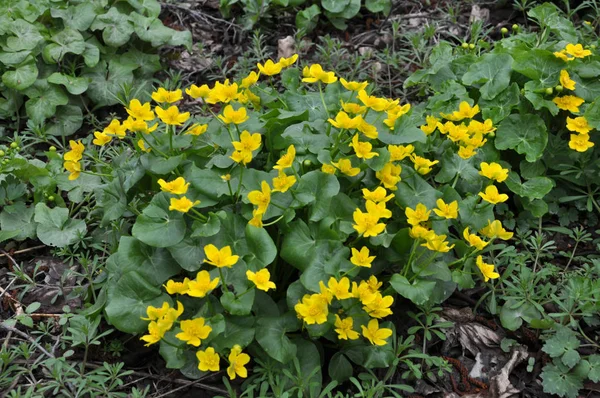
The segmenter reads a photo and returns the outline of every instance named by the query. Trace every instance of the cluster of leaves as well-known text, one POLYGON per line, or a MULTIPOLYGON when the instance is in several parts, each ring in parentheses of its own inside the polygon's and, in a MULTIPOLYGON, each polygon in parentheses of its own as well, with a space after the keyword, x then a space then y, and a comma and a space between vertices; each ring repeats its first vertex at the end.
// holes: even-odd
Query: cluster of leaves
POLYGON ((242 20, 243 26, 250 29, 259 22, 272 18, 272 14, 288 10, 296 15, 295 23, 298 30, 303 34, 309 33, 319 24, 319 20, 323 15, 336 29, 346 30, 348 21, 358 15, 363 5, 370 13, 382 13, 386 16, 391 12, 392 0, 365 0, 363 4, 362 0, 321 0, 317 1, 297 0, 269 0, 265 1, 249 0, 220 0, 220 7, 221 13, 228 18, 233 8, 237 3, 243 10, 242 20))
POLYGON ((158 1, 116 1, 110 0, 82 1, 21 1, 4 1, 0 3, 0 73, 2 77, 0 88, 0 119, 16 121, 17 130, 21 120, 26 118, 31 127, 44 128, 47 134, 62 136, 74 134, 82 125, 83 117, 82 109, 95 108, 119 103, 118 97, 124 87, 146 90, 153 74, 161 68, 159 57, 152 49, 162 45, 191 45, 191 33, 167 28, 158 18, 161 9, 158 1))

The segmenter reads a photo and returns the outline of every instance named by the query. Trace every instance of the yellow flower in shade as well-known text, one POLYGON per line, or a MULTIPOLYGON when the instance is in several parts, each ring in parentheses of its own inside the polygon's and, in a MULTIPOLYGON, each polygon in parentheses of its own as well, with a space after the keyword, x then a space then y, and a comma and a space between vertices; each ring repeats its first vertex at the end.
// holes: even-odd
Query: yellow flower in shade
POLYGON ((386 208, 386 202, 376 203, 372 201, 368 200, 366 202, 366 208, 367 212, 376 216, 379 218, 391 218, 392 216, 392 212, 386 208))
POLYGON ((366 111, 366 107, 356 103, 346 103, 342 100, 340 101, 343 111, 345 112, 358 115, 358 114, 362 114, 366 111))
POLYGON ((330 118, 327 120, 330 124, 339 129, 356 129, 360 123, 362 119, 359 115, 351 119, 345 111, 341 111, 336 114, 335 120, 330 118))
POLYGON ((241 163, 241 164, 245 165, 251 162, 252 160, 252 152, 248 151, 234 151, 230 157, 233 160, 237 163, 241 163))
POLYGON ((345 158, 341 159, 336 163, 337 162, 332 162, 332 165, 336 167, 338 169, 344 174, 348 176, 353 177, 360 173, 360 168, 358 168, 352 167, 352 163, 351 163, 350 159, 343 159, 345 158))
POLYGON ((72 181, 77 179, 80 175, 82 169, 81 167, 81 163, 78 161, 68 161, 64 162, 64 164, 65 169, 70 173, 68 179, 72 181))
POLYGON ((102 132, 95 131, 94 134, 93 132, 95 138, 94 138, 92 142, 96 145, 100 146, 104 146, 112 140, 112 137, 102 132))
POLYGON ((233 141, 232 143, 234 147, 237 151, 244 151, 251 152, 258 149, 260 147, 262 139, 261 135, 258 133, 251 134, 245 130, 240 134, 240 141, 233 141))
POLYGON ((160 107, 155 108, 156 113, 161 121, 168 125, 180 126, 191 117, 189 112, 180 113, 177 106, 173 105, 168 108, 169 109, 164 109, 160 107))
POLYGON ((353 227, 359 234, 365 237, 376 236, 385 230, 386 225, 383 223, 379 223, 379 216, 369 213, 363 213, 360 209, 356 209, 353 214, 353 219, 355 223, 353 227))
POLYGON ((220 370, 220 359, 219 355, 215 351, 213 347, 209 347, 205 350, 201 350, 196 353, 196 356, 199 362, 198 367, 199 370, 205 372, 209 371, 216 372, 220 370))
POLYGON ((454 219, 458 218, 458 203, 456 200, 448 204, 445 203, 443 199, 439 198, 436 202, 437 208, 433 210, 435 214, 446 219, 454 219))
POLYGON ((327 287, 324 283, 323 281, 319 281, 319 283, 320 293, 315 294, 311 295, 316 299, 320 300, 327 305, 332 303, 333 297, 333 293, 327 287))
POLYGON ((569 95, 564 95, 566 96, 556 97, 552 101, 557 105, 558 109, 567 110, 573 113, 579 113, 579 106, 585 103, 583 99, 575 96, 569 95))
POLYGON ((210 279, 210 275, 208 271, 204 270, 197 272, 196 279, 188 281, 188 289, 187 294, 192 297, 197 297, 201 298, 205 297, 208 293, 217 287, 220 279, 218 277, 212 280, 210 279))
POLYGON ((464 119, 471 119, 479 113, 480 109, 478 105, 471 107, 469 103, 463 100, 459 105, 459 110, 454 112, 450 114, 441 114, 442 117, 448 120, 455 121, 460 121, 464 119))
POLYGON ((420 225, 415 225, 411 227, 409 231, 409 235, 414 239, 419 239, 428 240, 435 237, 435 233, 427 228, 420 225))
POLYGON ((265 268, 255 273, 249 270, 246 273, 247 279, 255 284, 256 288, 264 291, 268 291, 270 289, 275 289, 276 287, 275 283, 270 280, 270 272, 265 268))
POLYGON ((355 134, 350 145, 354 150, 357 157, 361 159, 370 159, 374 157, 380 155, 376 152, 372 152, 372 144, 368 142, 363 142, 359 141, 359 137, 358 134, 355 134))
POLYGON ((66 153, 65 152, 64 158, 63 156, 64 161, 69 161, 76 162, 82 159, 82 155, 84 151, 85 148, 80 139, 79 141, 70 140, 69 142, 71 150, 66 153))
POLYGON ((308 66, 304 67, 303 72, 303 77, 302 81, 307 83, 311 83, 322 82, 326 84, 334 83, 337 79, 334 72, 330 71, 324 71, 320 64, 314 64, 309 67, 308 66))
POLYGON ((377 139, 378 137, 378 132, 375 126, 370 124, 364 120, 362 116, 360 115, 356 117, 354 117, 359 119, 359 123, 357 127, 358 130, 368 138, 373 139, 377 139))
POLYGON ((460 146, 459 149, 458 154, 461 158, 466 160, 472 157, 477 153, 476 148, 477 147, 471 146, 460 146))
POLYGON ((204 134, 207 130, 208 128, 208 124, 193 124, 184 134, 190 135, 197 136, 204 134))
POLYGON ((148 334, 141 337, 140 340, 146 342, 145 346, 147 347, 158 342, 163 338, 165 333, 170 329, 166 323, 153 321, 148 324, 148 334))
POLYGON ((386 99, 368 95, 365 90, 359 90, 357 97, 366 107, 374 110, 375 111, 379 112, 383 111, 387 109, 389 105, 386 99))
POLYGON ((166 192, 173 193, 171 194, 181 195, 186 193, 189 187, 190 183, 186 183, 185 179, 183 177, 179 177, 174 180, 169 182, 159 178, 158 183, 161 187, 161 191, 166 192))
POLYGON ((485 192, 480 192, 479 195, 484 200, 492 204, 502 203, 508 200, 508 194, 499 194, 497 187, 494 185, 489 185, 485 190, 485 192))
POLYGON ((103 131, 104 134, 111 136, 115 136, 121 139, 125 137, 127 128, 125 125, 121 125, 121 124, 118 119, 113 119, 110 123, 103 131))
POLYGON ((169 304, 167 302, 163 302, 162 306, 160 307, 149 306, 146 308, 147 318, 140 318, 143 320, 155 321, 160 319, 164 317, 166 315, 170 308, 169 304))
POLYGON ((338 335, 338 339, 343 340, 355 340, 359 338, 359 333, 353 330, 353 321, 352 317, 346 317, 345 319, 341 319, 337 314, 335 315, 336 319, 334 325, 335 331, 338 335))
POLYGON ((239 255, 233 255, 232 252, 231 247, 228 245, 220 249, 218 249, 214 244, 209 244, 204 247, 204 251, 207 258, 203 261, 219 268, 224 267, 228 267, 230 268, 237 263, 239 259, 239 255))
POLYGON ((372 299, 368 301, 363 308, 364 311, 368 313, 370 317, 375 318, 383 318, 387 316, 392 314, 390 307, 394 301, 392 296, 382 296, 382 293, 377 292, 372 299))
POLYGON ((190 280, 186 277, 182 282, 177 282, 172 280, 168 280, 166 284, 167 285, 163 285, 165 288, 168 294, 172 295, 177 294, 186 294, 189 290, 189 284, 190 280))
POLYGON ((244 366, 249 363, 250 359, 249 354, 242 353, 242 348, 238 345, 234 345, 231 350, 229 356, 229 361, 230 365, 227 369, 227 373, 231 380, 235 379, 236 375, 242 378, 247 378, 247 370, 244 366))
POLYGON ((329 291, 334 295, 336 299, 341 300, 345 299, 352 298, 352 295, 349 290, 350 288, 350 280, 346 277, 341 278, 338 282, 335 277, 330 277, 328 283, 328 287, 329 291))
POLYGON ((201 317, 190 320, 182 320, 180 323, 180 328, 183 330, 175 336, 178 339, 196 347, 200 346, 202 340, 207 338, 212 330, 211 326, 205 325, 205 319, 201 317))
POLYGON ((170 211, 174 210, 179 212, 186 213, 193 207, 200 203, 199 199, 194 202, 193 202, 184 196, 178 199, 176 198, 171 198, 170 200, 170 204, 169 209, 170 211))
POLYGON ((494 162, 490 163, 482 162, 480 165, 481 170, 479 174, 489 179, 494 180, 500 183, 506 180, 508 177, 509 170, 504 168, 499 164, 494 162))
MULTIPOLYGON (((570 137, 569 146, 570 148, 579 152, 585 152, 590 148, 594 146, 594 143, 590 141, 590 136, 587 134, 571 134, 570 137)), ((66 162, 65 165, 66 167, 66 162)))
POLYGON ((588 56, 592 55, 592 51, 584 49, 582 45, 580 44, 567 44, 565 48, 565 52, 570 55, 576 58, 584 58, 588 56))
POLYGON ((283 171, 279 171, 278 177, 273 178, 272 185, 273 183, 273 192, 280 192, 284 193, 295 184, 297 180, 294 175, 287 176, 283 171))
POLYGON ((257 62, 257 66, 261 74, 268 76, 271 76, 276 75, 280 73, 282 69, 282 64, 273 62, 272 60, 267 60, 264 64, 258 63, 257 62))
POLYGON ((137 141, 137 144, 141 151, 145 152, 147 153, 151 151, 151 148, 146 148, 146 147, 145 143, 143 139, 141 139, 137 141))
POLYGON ((376 203, 387 202, 396 196, 393 194, 387 195, 387 191, 382 187, 377 187, 375 190, 371 191, 366 188, 362 189, 363 198, 366 200, 370 200, 376 203))
POLYGON ((411 159, 414 165, 415 170, 420 174, 423 175, 427 174, 432 170, 432 166, 440 162, 438 160, 432 161, 422 157, 412 154, 411 159))
POLYGON ((273 168, 281 171, 286 169, 292 167, 292 165, 296 155, 296 150, 294 145, 293 144, 288 147, 288 148, 286 153, 280 157, 276 164, 273 168))
POLYGON ((387 345, 386 339, 393 335, 393 331, 388 328, 379 328, 379 324, 377 319, 371 319, 366 328, 363 324, 361 327, 363 336, 369 340, 371 344, 381 346, 387 345))
POLYGON ((349 82, 342 78, 340 78, 340 82, 345 89, 351 91, 355 91, 357 92, 361 90, 365 90, 368 85, 368 81, 362 82, 357 82, 353 81, 349 82))
POLYGON ((420 126, 420 128, 426 135, 430 135, 431 134, 437 129, 438 123, 441 121, 435 117, 429 114, 426 118, 426 124, 420 126))
POLYGON ((400 165, 396 165, 391 162, 387 162, 381 170, 376 172, 376 178, 381 181, 385 188, 394 191, 397 189, 397 185, 401 180, 400 176, 402 169, 400 165))
POLYGON ((300 302, 295 305, 294 308, 299 318, 309 325, 316 324, 322 324, 326 322, 328 314, 329 314, 327 301, 322 299, 319 294, 313 295, 305 295, 300 302))
POLYGON ((560 59, 566 62, 567 61, 572 61, 574 58, 568 56, 565 50, 564 49, 558 52, 553 52, 553 54, 555 57, 560 59))
POLYGON ((185 90, 186 94, 187 94, 194 99, 203 98, 207 98, 210 93, 211 90, 208 85, 205 84, 199 87, 194 84, 193 83, 190 87, 185 90))
POLYGON ((142 105, 138 99, 134 99, 130 101, 129 105, 126 109, 127 113, 133 118, 137 120, 144 121, 149 121, 154 119, 156 114, 151 110, 151 106, 149 102, 142 105))
POLYGON ((246 77, 242 79, 240 86, 242 88, 248 88, 254 85, 258 80, 260 76, 260 73, 256 73, 255 71, 251 71, 246 77))
POLYGON ((372 274, 366 282, 365 282, 369 290, 373 293, 377 293, 379 288, 383 285, 383 283, 378 281, 376 277, 372 274))
POLYGON ((130 131, 134 132, 142 132, 140 133, 148 134, 156 130, 158 123, 156 123, 149 127, 147 123, 142 120, 137 120, 129 116, 123 123, 123 127, 130 131))
POLYGON ((178 89, 173 91, 169 91, 161 87, 156 91, 151 94, 151 98, 158 103, 174 103, 182 99, 182 90, 178 89))
POLYGON ((387 118, 383 122, 391 129, 389 130, 394 130, 397 119, 404 115, 410 110, 411 106, 410 104, 406 104, 402 106, 397 106, 387 111, 387 118))
POLYGON ((475 234, 471 234, 469 233, 469 229, 468 227, 464 229, 463 234, 464 239, 468 242, 471 247, 475 247, 478 250, 483 250, 489 243, 490 242, 483 241, 480 237, 475 234))
POLYGON ((582 134, 587 134, 593 129, 589 125, 587 119, 584 117, 578 117, 574 118, 566 117, 567 124, 566 126, 569 131, 576 132, 582 134))
POLYGON ((241 107, 236 111, 231 105, 227 105, 223 110, 223 114, 217 117, 226 124, 240 124, 248 120, 250 118, 247 114, 246 108, 241 107))
POLYGON ((447 127, 446 132, 448 136, 446 137, 453 142, 460 142, 469 139, 469 131, 468 127, 463 123, 457 125, 452 123, 450 124, 447 123, 443 126, 447 127))
POLYGON ((262 218, 263 214, 261 213, 257 213, 256 210, 253 210, 253 217, 249 220, 248 224, 249 224, 258 228, 262 228, 263 226, 262 218))
POLYGON ((462 140, 463 144, 477 148, 482 147, 487 141, 488 140, 484 138, 482 134, 477 133, 469 137, 462 140))
POLYGON ((216 82, 214 86, 210 91, 205 101, 210 104, 223 103, 228 103, 235 100, 239 98, 239 88, 237 83, 230 83, 228 79, 223 82, 225 83, 216 82))
POLYGON ((570 78, 570 76, 567 70, 561 70, 560 72, 560 76, 559 80, 561 85, 566 89, 571 90, 575 90, 576 82, 570 78))
POLYGON ((388 145, 387 148, 390 154, 390 162, 396 161, 400 161, 407 157, 411 156, 415 150, 414 146, 409 144, 410 145, 388 145))
POLYGON ((377 292, 377 290, 374 291, 369 284, 362 280, 359 285, 355 282, 352 282, 352 293, 353 297, 358 299, 364 305, 365 305, 375 299, 375 295, 377 292))
POLYGON ((496 279, 500 277, 499 273, 495 272, 494 269, 494 265, 483 262, 482 256, 480 255, 479 255, 476 260, 476 264, 479 269, 484 277, 484 281, 487 282, 491 279, 496 279))
POLYGON ((298 54, 293 54, 292 56, 287 58, 281 57, 279 61, 279 64, 284 68, 291 66, 296 63, 296 62, 298 58, 298 54))
MULTIPOLYGON (((468 133, 472 135, 479 134, 483 135, 488 134, 495 131, 497 129, 493 125, 493 121, 490 119, 486 119, 483 123, 476 120, 471 120, 467 128, 468 133)), ((462 122, 461 125, 465 125, 462 122)))
POLYGON ((512 238, 514 234, 504 229, 500 221, 496 220, 492 221, 488 220, 488 225, 479 231, 483 235, 490 239, 498 238, 504 240, 508 240, 512 238))
POLYGON ((321 168, 321 171, 324 173, 331 174, 335 174, 336 170, 336 167, 332 165, 328 164, 323 164, 321 168))
POLYGON ((368 248, 364 246, 360 250, 360 251, 355 248, 351 248, 352 256, 350 260, 353 265, 360 267, 371 268, 372 263, 377 256, 369 256, 370 252, 368 248))
POLYGON ((443 253, 449 252, 455 245, 449 245, 446 239, 447 235, 437 235, 432 232, 426 236, 426 242, 420 245, 427 248, 428 250, 443 253))
POLYGON ((414 209, 407 207, 405 210, 405 214, 407 218, 407 222, 411 225, 415 226, 428 221, 430 216, 431 210, 428 211, 426 206, 420 202, 414 209))
POLYGON ((257 214, 263 214, 266 212, 271 199, 271 189, 269 185, 266 181, 261 181, 261 190, 255 190, 248 193, 248 199, 253 205, 257 206, 257 214))

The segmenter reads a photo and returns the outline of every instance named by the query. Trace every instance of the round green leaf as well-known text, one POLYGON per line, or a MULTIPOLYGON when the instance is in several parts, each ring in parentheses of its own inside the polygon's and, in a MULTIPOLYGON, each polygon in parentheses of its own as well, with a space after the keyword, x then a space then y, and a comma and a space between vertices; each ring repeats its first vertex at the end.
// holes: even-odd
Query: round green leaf
POLYGON ((132 235, 144 243, 154 247, 168 247, 177 245, 185 237, 186 227, 182 212, 168 211, 169 203, 168 195, 161 193, 155 196, 151 203, 142 213, 137 219, 132 229, 132 235))
POLYGON ((89 82, 89 78, 79 77, 70 76, 62 73, 55 72, 47 78, 48 82, 50 83, 63 85, 67 90, 70 94, 77 95, 81 94, 87 90, 89 82))
POLYGON ((5 72, 2 76, 2 81, 7 87, 16 89, 17 90, 23 90, 35 83, 38 76, 38 69, 34 61, 28 63, 22 64, 14 70, 5 72))
POLYGON ((548 142, 548 135, 544 121, 539 116, 532 114, 513 114, 504 119, 498 127, 496 134, 495 145, 498 150, 513 149, 519 153, 524 155, 529 162, 534 162, 541 157, 548 142))

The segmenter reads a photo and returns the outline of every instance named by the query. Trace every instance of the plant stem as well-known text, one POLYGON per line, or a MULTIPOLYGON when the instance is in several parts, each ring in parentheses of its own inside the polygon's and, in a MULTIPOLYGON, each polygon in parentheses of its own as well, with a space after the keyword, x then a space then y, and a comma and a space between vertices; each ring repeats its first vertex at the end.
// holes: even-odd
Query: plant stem
POLYGON ((242 167, 240 173, 240 178, 238 184, 238 186, 236 191, 236 195, 235 203, 237 203, 238 202, 241 189, 243 176, 244 170, 245 169, 243 166, 239 166, 242 167))

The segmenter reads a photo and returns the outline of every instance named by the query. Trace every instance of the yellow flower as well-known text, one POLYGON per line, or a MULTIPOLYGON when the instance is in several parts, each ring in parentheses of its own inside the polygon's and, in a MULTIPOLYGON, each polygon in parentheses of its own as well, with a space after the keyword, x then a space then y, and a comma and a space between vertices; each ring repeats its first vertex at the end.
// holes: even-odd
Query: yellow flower
POLYGON ((325 323, 329 312, 328 309, 327 301, 320 298, 319 295, 305 295, 300 302, 295 305, 294 308, 299 318, 303 320, 308 325, 325 323))
POLYGON ((166 192, 173 193, 171 194, 181 195, 186 193, 190 184, 191 183, 187 183, 183 177, 179 177, 174 180, 169 182, 159 178, 158 183, 161 187, 161 191, 166 192))
MULTIPOLYGON (((328 164, 323 164, 321 168, 321 171, 328 174, 335 174, 336 170, 336 167, 332 165, 328 164)), ((355 175, 358 174, 357 172, 355 175)))
POLYGON ((371 213, 363 213, 360 209, 356 209, 353 214, 353 219, 355 223, 353 227, 359 234, 365 237, 376 236, 385 230, 386 225, 383 223, 379 223, 379 217, 371 213))
POLYGON ((415 170, 420 174, 423 175, 427 174, 432 170, 432 166, 440 162, 438 160, 432 161, 422 157, 412 154, 411 159, 414 165, 415 170))
POLYGON ((115 136, 121 139, 125 137, 127 128, 125 125, 121 125, 121 124, 118 119, 113 119, 110 123, 103 131, 104 134, 111 136, 115 136))
POLYGON ((564 61, 570 61, 574 59, 575 58, 572 58, 568 57, 566 52, 564 49, 559 52, 554 52, 553 55, 558 58, 564 61))
POLYGON ((341 111, 336 114, 335 120, 329 118, 328 121, 330 124, 339 129, 353 129, 357 128, 360 123, 362 119, 359 115, 351 119, 345 111, 341 111))
POLYGON ((253 210, 253 216, 251 220, 247 223, 258 228, 262 228, 263 226, 262 218, 263 214, 261 213, 257 213, 256 210, 253 210))
POLYGON ((334 329, 337 334, 339 339, 344 340, 354 340, 359 338, 359 333, 353 330, 353 317, 347 317, 342 320, 337 314, 335 315, 336 319, 334 325, 335 329, 334 329))
POLYGON ((158 342, 163 338, 165 333, 170 329, 166 323, 153 321, 148 324, 148 334, 143 336, 139 339, 146 342, 145 346, 147 347, 158 342))
POLYGON ((382 182, 385 188, 395 191, 397 189, 397 185, 401 180, 400 176, 402 169, 400 165, 395 165, 391 162, 387 162, 381 170, 376 172, 376 178, 382 182))
POLYGON ((469 103, 463 100, 459 105, 459 110, 454 112, 450 114, 441 114, 442 117, 448 120, 455 121, 460 121, 464 119, 471 119, 479 113, 480 109, 478 105, 471 107, 469 103))
POLYGON ((157 106, 155 109, 156 113, 161 121, 168 125, 180 126, 191 117, 189 112, 180 113, 177 106, 173 105, 166 109, 157 106))
POLYGON ((319 300, 326 304, 331 304, 331 303, 333 299, 333 293, 325 285, 323 281, 319 281, 319 283, 320 293, 311 295, 316 299, 319 300))
POLYGON ((298 58, 298 54, 293 54, 292 56, 287 58, 281 57, 279 61, 279 64, 284 68, 291 66, 296 63, 296 62, 298 58))
POLYGON ((378 291, 374 296, 363 308, 369 315, 371 317, 380 319, 392 314, 390 307, 394 301, 392 296, 383 296, 378 291))
POLYGON ((445 203, 443 199, 439 198, 436 202, 437 208, 432 210, 436 213, 435 214, 446 219, 454 219, 458 218, 458 203, 456 200, 448 204, 445 203))
POLYGON ((323 70, 320 64, 314 64, 309 67, 308 66, 304 67, 303 72, 303 77, 302 81, 308 83, 322 82, 326 84, 334 83, 337 79, 334 72, 330 71, 328 72, 323 70))
POLYGON ((443 253, 449 252, 455 245, 448 245, 448 242, 446 240, 446 235, 437 235, 432 232, 425 237, 426 241, 425 243, 421 244, 421 246, 425 247, 429 250, 438 252, 443 253))
POLYGON ((248 193, 248 199, 253 205, 257 206, 257 214, 262 214, 266 213, 269 204, 271 199, 271 189, 269 185, 266 181, 261 181, 261 190, 255 190, 248 193))
POLYGON ((392 199, 395 195, 393 194, 387 195, 387 191, 382 187, 377 187, 375 190, 371 191, 366 188, 362 189, 363 198, 366 200, 370 200, 376 203, 387 202, 392 199))
POLYGON ((336 299, 341 300, 345 299, 352 298, 352 295, 349 290, 350 288, 350 280, 346 277, 341 278, 338 282, 335 277, 330 277, 328 284, 328 288, 330 292, 334 295, 336 299))
POLYGON ((490 242, 483 241, 480 237, 475 234, 471 234, 469 233, 469 229, 468 227, 464 229, 463 234, 464 239, 468 242, 471 247, 475 247, 478 250, 483 250, 489 243, 490 242))
POLYGON ((592 51, 584 49, 582 45, 580 44, 567 44, 565 48, 566 53, 576 58, 584 58, 588 56, 592 55, 592 51))
POLYGON ((82 159, 82 155, 84 151, 85 148, 80 139, 79 141, 70 140, 69 142, 71 150, 69 152, 65 153, 64 158, 63 156, 64 161, 69 161, 76 162, 82 159))
POLYGON ((151 148, 146 148, 145 143, 143 139, 141 139, 137 141, 137 144, 141 151, 142 150, 143 152, 147 152, 147 153, 151 151, 151 148))
POLYGON ((372 263, 376 256, 370 256, 370 250, 365 246, 360 249, 360 251, 355 248, 351 248, 352 256, 350 260, 352 264, 356 266, 361 267, 371 268, 372 263))
POLYGON ((166 284, 167 285, 163 285, 165 288, 168 294, 172 295, 177 294, 186 294, 189 290, 189 284, 190 280, 186 277, 182 282, 177 282, 172 280, 168 280, 166 284))
POLYGON ((202 339, 206 339, 209 335, 212 330, 211 326, 205 325, 205 319, 201 317, 190 320, 182 320, 180 323, 180 328, 183 330, 175 336, 178 339, 196 347, 200 346, 202 339))
POLYGON ((221 178, 224 181, 230 181, 231 179, 231 174, 224 174, 226 175, 222 175, 221 178))
POLYGON ((148 125, 145 121, 141 120, 137 120, 129 116, 123 123, 123 127, 133 132, 140 132, 146 134, 153 132, 158 127, 158 123, 156 123, 150 127, 148 125))
POLYGON ((426 123, 425 125, 421 125, 420 128, 426 135, 429 135, 433 133, 437 128, 437 126, 440 121, 435 116, 429 115, 426 118, 426 123))
POLYGON ((297 180, 294 175, 287 176, 283 171, 279 171, 278 177, 273 178, 273 192, 280 192, 284 193, 295 184, 297 180))
POLYGON ((479 269, 481 272, 484 278, 484 282, 488 282, 491 279, 496 279, 500 277, 498 273, 494 271, 494 265, 483 262, 482 257, 483 256, 479 255, 476 260, 476 264, 479 269))
POLYGON ((239 98, 239 88, 237 83, 230 84, 228 79, 223 82, 225 83, 216 82, 214 86, 210 91, 205 101, 210 104, 223 103, 228 103, 235 100, 239 98))
POLYGON ((212 280, 210 279, 210 275, 208 271, 204 270, 198 272, 195 280, 190 280, 188 283, 188 289, 187 294, 192 297, 196 297, 203 298, 218 285, 220 279, 218 277, 212 280))
POLYGON ((431 210, 428 211, 426 206, 422 203, 418 203, 414 210, 408 206, 405 210, 405 214, 407 218, 407 221, 409 224, 414 226, 424 222, 428 222, 431 210))
POLYGON ((194 99, 202 98, 206 98, 210 94, 210 90, 209 86, 205 84, 199 87, 194 84, 193 83, 190 87, 185 90, 186 94, 187 94, 194 99))
POLYGON ((236 375, 246 379, 247 375, 247 370, 244 366, 249 363, 250 359, 249 354, 242 353, 242 348, 238 345, 234 345, 231 350, 229 356, 229 361, 230 365, 227 369, 227 373, 231 380, 235 379, 236 375))
POLYGON ((379 112, 383 111, 387 109, 389 105, 386 99, 368 95, 365 90, 359 90, 357 97, 366 107, 374 110, 375 111, 379 112))
POLYGON ((240 86, 240 87, 244 88, 248 88, 255 84, 258 80, 260 76, 260 73, 256 73, 255 71, 251 71, 246 77, 242 79, 240 86))
POLYGON ((378 137, 378 132, 375 126, 370 124, 364 120, 362 116, 358 115, 360 116, 354 117, 359 119, 359 123, 358 124, 357 129, 368 138, 373 139, 377 139, 378 137))
POLYGON ((573 113, 579 113, 579 106, 584 103, 584 99, 574 96, 570 95, 566 95, 561 97, 556 97, 552 100, 558 107, 558 108, 563 110, 567 110, 573 113))
POLYGON ((582 134, 588 134, 592 130, 591 125, 590 127, 586 118, 582 116, 582 117, 571 118, 569 117, 566 118, 567 124, 566 126, 568 130, 582 134))
POLYGON ((282 171, 288 168, 292 167, 293 162, 295 158, 296 152, 295 146, 293 144, 288 147, 288 148, 286 153, 280 157, 276 164, 273 168, 282 171))
POLYGON ((157 91, 152 93, 151 97, 155 102, 160 103, 174 103, 182 99, 182 90, 178 89, 174 91, 169 91, 161 87, 157 91))
POLYGON ((240 141, 233 141, 232 143, 234 147, 237 151, 246 151, 251 152, 258 149, 260 147, 262 139, 259 133, 250 134, 248 131, 244 130, 240 135, 240 141))
POLYGON ((231 105, 227 105, 223 110, 223 114, 217 117, 222 120, 225 124, 240 124, 248 120, 249 116, 247 115, 246 108, 242 107, 235 111, 231 105))
POLYGON ((134 99, 130 101, 129 105, 126 109, 127 113, 133 118, 137 120, 144 121, 149 121, 154 119, 156 114, 151 110, 151 106, 149 102, 142 105, 138 99, 134 99))
POLYGON ((366 111, 366 107, 359 105, 361 104, 353 103, 346 103, 342 100, 340 100, 343 111, 354 114, 359 115, 357 114, 362 114, 366 111))
POLYGON ((270 59, 266 61, 264 65, 260 63, 257 63, 257 66, 261 74, 268 76, 271 76, 276 75, 280 73, 282 69, 282 64, 278 63, 275 63, 270 59))
POLYGON ((237 163, 242 163, 244 166, 252 161, 252 152, 248 151, 234 151, 230 157, 233 160, 237 163))
POLYGON ((82 169, 81 167, 81 163, 78 161, 65 161, 64 164, 65 169, 70 173, 68 179, 72 181, 72 180, 76 180, 80 175, 82 169))
POLYGON ((231 247, 228 245, 220 249, 218 249, 214 244, 209 244, 204 247, 204 251, 207 258, 203 261, 219 268, 224 267, 228 267, 230 268, 237 263, 239 259, 239 255, 233 255, 232 252, 231 247))
POLYGON ((476 147, 472 146, 460 146, 459 149, 458 154, 461 158, 466 160, 472 157, 476 154, 476 147))
POLYGON ((174 198, 170 198, 170 204, 169 209, 170 211, 174 210, 179 212, 186 213, 193 207, 200 203, 199 199, 194 202, 193 202, 184 196, 178 199, 174 198))
MULTIPOLYGON (((444 126, 448 135, 448 139, 454 142, 460 142, 465 140, 469 138, 469 128, 463 122, 459 125, 453 123, 449 124, 445 124, 444 126)), ((468 124, 471 125, 472 123, 468 124)))
MULTIPOLYGON (((588 134, 571 134, 570 137, 569 146, 570 148, 579 152, 585 152, 590 148, 594 146, 594 143, 589 140, 590 138, 588 134)), ((66 167, 66 162, 65 165, 66 167)))
POLYGON ((435 237, 435 233, 427 228, 420 225, 415 225, 411 227, 409 231, 409 235, 414 239, 419 239, 428 240, 435 237))
POLYGON ((193 125, 183 134, 193 135, 194 136, 198 136, 203 134, 207 131, 208 127, 208 124, 202 124, 204 125, 198 124, 197 123, 193 125))
POLYGON ((201 350, 196 353, 196 356, 199 362, 198 369, 203 372, 210 371, 216 372, 220 370, 220 364, 219 366, 220 359, 218 353, 216 353, 213 347, 209 347, 203 351, 201 350))
POLYGON ((566 89, 571 90, 575 90, 576 82, 570 78, 570 76, 567 70, 561 70, 560 72, 560 76, 559 80, 561 85, 566 89))
POLYGON ((389 130, 394 130, 397 119, 408 112, 412 106, 410 104, 406 104, 402 106, 397 106, 387 111, 387 118, 383 122, 391 129, 389 130))
POLYGON ((371 344, 381 346, 387 345, 386 339, 390 337, 393 333, 392 329, 386 328, 379 328, 379 324, 377 319, 371 319, 366 327, 363 325, 361 326, 362 330, 363 336, 369 340, 371 344))
POLYGON ((500 183, 504 181, 508 178, 508 174, 509 170, 504 168, 499 164, 494 162, 490 163, 482 162, 480 165, 481 170, 479 174, 489 179, 494 180, 500 183))
POLYGON ((494 185, 489 185, 485 190, 485 192, 480 192, 479 195, 484 200, 492 204, 502 203, 509 199, 507 194, 499 194, 497 187, 494 185))
POLYGON ((407 157, 411 156, 415 149, 414 146, 409 144, 410 145, 388 145, 387 148, 390 154, 390 162, 396 161, 400 161, 407 157))
POLYGON ((164 317, 166 315, 170 308, 168 302, 163 302, 162 306, 161 307, 157 307, 149 306, 146 308, 147 318, 140 318, 143 320, 155 321, 160 319, 164 317))
POLYGON ((366 202, 366 208, 367 212, 372 214, 378 217, 379 218, 391 218, 392 214, 392 212, 386 208, 386 202, 376 203, 372 201, 368 200, 366 202))
POLYGON ((247 279, 255 284, 256 288, 264 291, 268 291, 270 289, 275 289, 276 287, 275 283, 270 280, 270 272, 265 268, 255 273, 249 270, 246 273, 247 279))
POLYGON ((490 239, 498 238, 504 240, 508 240, 512 238, 514 234, 504 229, 500 221, 496 220, 492 221, 488 220, 488 225, 479 231, 483 235, 490 239))
POLYGON ((372 148, 372 144, 368 142, 360 142, 358 134, 355 134, 350 145, 354 150, 357 157, 361 159, 370 159, 374 157, 380 155, 376 152, 371 152, 372 148))
POLYGON ((356 282, 352 282, 352 293, 353 297, 358 299, 364 305, 365 305, 375 299, 375 295, 377 292, 377 290, 374 291, 369 284, 364 281, 361 281, 359 286, 356 282))
POLYGON ((352 163, 351 163, 350 159, 348 159, 342 158, 344 159, 340 159, 337 163, 332 161, 332 165, 336 167, 338 169, 344 174, 348 176, 353 177, 360 173, 360 169, 358 168, 352 167, 352 163))
POLYGON ((102 132, 95 131, 94 134, 93 132, 95 138, 94 138, 92 142, 96 145, 100 146, 104 146, 112 140, 112 137, 102 132))
POLYGON ((485 135, 483 134, 488 134, 495 131, 497 129, 493 125, 492 119, 486 119, 483 123, 476 120, 471 120, 467 128, 467 132, 473 135, 478 134, 485 135))
POLYGON ((342 78, 340 78, 340 82, 345 89, 351 91, 356 91, 365 90, 368 85, 368 81, 362 82, 357 82, 353 81, 349 82, 342 78))

